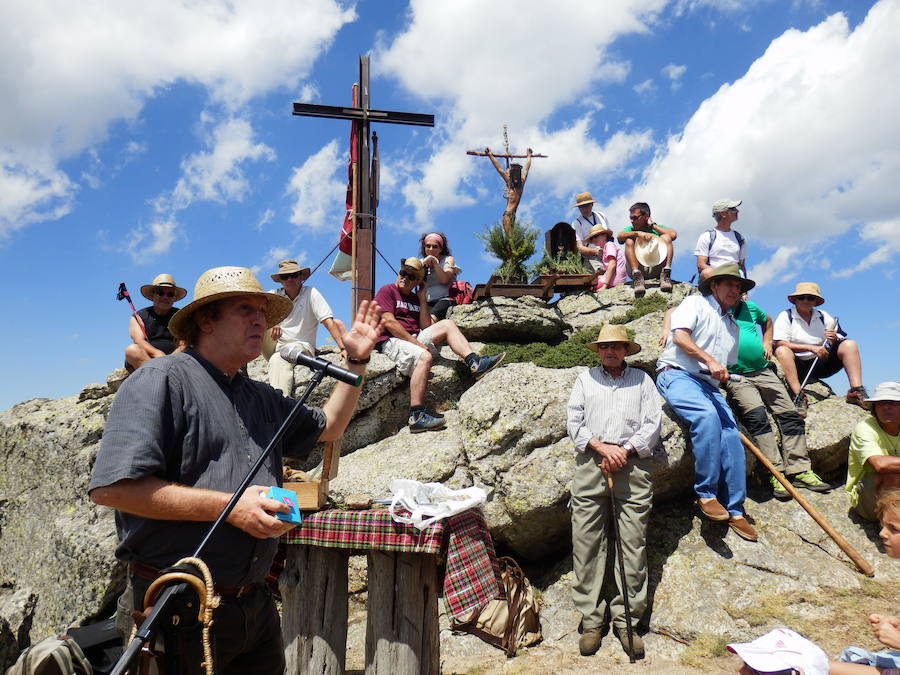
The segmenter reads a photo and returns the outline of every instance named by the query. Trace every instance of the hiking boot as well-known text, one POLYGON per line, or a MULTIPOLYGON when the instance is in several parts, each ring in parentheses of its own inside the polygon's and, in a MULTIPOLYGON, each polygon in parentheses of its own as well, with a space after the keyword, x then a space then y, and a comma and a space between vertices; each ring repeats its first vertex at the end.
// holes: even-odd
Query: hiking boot
POLYGON ((599 626, 584 632, 579 639, 579 651, 582 656, 590 656, 596 653, 599 649, 601 645, 603 633, 603 628, 599 626))
POLYGON ((782 501, 791 499, 791 495, 780 481, 774 476, 770 476, 769 478, 772 489, 773 497, 782 501))
POLYGON ((411 433, 416 433, 433 430, 437 430, 443 428, 446 420, 442 417, 436 417, 431 415, 425 411, 420 411, 410 416, 408 421, 409 427, 411 433))
POLYGON ((671 270, 668 268, 664 268, 661 272, 660 279, 660 286, 659 284, 660 291, 667 292, 671 292, 673 287, 671 279, 671 270))
POLYGON ((788 477, 793 486, 805 488, 816 492, 823 493, 830 492, 831 486, 826 483, 816 474, 811 469, 788 477))
POLYGON ((504 352, 500 354, 489 356, 481 356, 475 361, 471 367, 471 371, 475 379, 478 380, 502 362, 505 357, 506 353, 504 352))
POLYGON ((801 393, 796 399, 794 404, 797 414, 802 418, 806 418, 808 413, 808 399, 805 393, 801 393))
POLYGON ((634 270, 632 276, 632 282, 635 298, 639 298, 644 296, 646 291, 643 273, 639 270, 634 270))
POLYGON ((846 395, 846 402, 859 406, 866 410, 871 410, 871 404, 864 401, 868 398, 868 394, 864 386, 856 386, 849 389, 846 395))
POLYGON ((642 638, 633 629, 632 633, 633 655, 629 650, 628 634, 626 626, 613 626, 613 632, 619 640, 625 652, 629 657, 633 656, 635 660, 643 659, 645 655, 645 651, 642 638))

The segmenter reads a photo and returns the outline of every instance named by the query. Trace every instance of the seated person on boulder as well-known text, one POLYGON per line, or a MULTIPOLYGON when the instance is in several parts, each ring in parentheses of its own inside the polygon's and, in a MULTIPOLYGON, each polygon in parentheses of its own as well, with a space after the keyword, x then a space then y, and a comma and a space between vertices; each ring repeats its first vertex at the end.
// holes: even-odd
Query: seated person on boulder
POLYGON ((178 287, 171 275, 163 273, 156 276, 151 284, 143 285, 140 290, 142 295, 154 304, 137 311, 137 319, 133 314, 129 323, 129 334, 133 342, 125 351, 126 369, 133 371, 148 361, 168 354, 182 352, 186 347, 184 343, 175 339, 167 326, 171 318, 177 310, 172 305, 185 297, 187 293, 186 289, 178 287))
POLYGON ((731 229, 732 224, 738 220, 741 200, 721 199, 712 204, 712 215, 716 223, 715 227, 702 233, 699 237, 694 251, 697 261, 697 267, 700 280, 705 279, 714 268, 723 264, 734 263, 739 265, 744 277, 747 277, 746 264, 746 258, 747 248, 745 238, 736 230, 731 229))
MULTIPOLYGON (((651 377, 642 370, 628 366, 624 357, 640 352, 641 346, 629 339, 625 327, 607 324, 596 340, 586 346, 598 354, 601 364, 582 373, 576 379, 567 407, 567 430, 576 450, 575 467, 571 488, 573 563, 576 582, 572 587, 573 600, 582 617, 579 652, 586 656, 596 653, 611 620, 614 632, 625 650, 629 651, 623 592, 627 592, 633 627, 640 621, 647 607, 648 570, 646 554, 646 540, 652 501, 651 464, 649 458, 658 442, 661 429, 661 401, 651 377), (615 574, 605 591, 608 547, 616 547, 608 533, 611 517, 610 489, 605 475, 613 476, 612 488, 618 505, 618 530, 622 539, 626 584, 615 574)), ((641 659, 644 654, 643 640, 633 633, 633 656, 641 659)))
POLYGON ((314 356, 316 352, 316 338, 319 322, 327 329, 344 357, 345 353, 340 327, 333 317, 333 313, 327 302, 318 290, 311 286, 303 286, 310 275, 310 267, 299 268, 296 260, 281 260, 278 265, 278 271, 270 276, 273 281, 281 283, 282 288, 270 290, 271 293, 285 297, 292 301, 292 309, 289 315, 278 324, 270 328, 269 335, 274 345, 274 351, 269 358, 269 382, 273 388, 280 389, 286 396, 293 396, 293 375, 294 365, 281 358, 279 351, 286 346, 297 345, 307 355, 314 356))
POLYGON ((624 283, 627 277, 626 264, 622 247, 618 246, 613 240, 613 231, 604 225, 596 225, 588 232, 585 241, 589 249, 598 251, 597 257, 592 259, 593 271, 600 270, 603 274, 597 279, 595 290, 615 287, 624 283))
POLYGON ((629 210, 629 217, 631 224, 622 229, 617 238, 619 243, 624 245, 626 259, 632 278, 635 297, 642 297, 645 293, 644 277, 637 259, 635 248, 638 241, 651 241, 655 236, 666 245, 666 256, 660 278, 660 291, 672 291, 671 268, 674 252, 673 242, 677 239, 677 231, 672 228, 662 226, 651 220, 651 211, 649 205, 643 202, 639 202, 632 205, 629 210))
POLYGON ((448 309, 456 304, 450 297, 450 287, 462 270, 458 267, 450 251, 445 233, 439 232, 431 232, 422 236, 420 242, 421 246, 420 251, 421 258, 426 270, 426 298, 433 323, 446 318, 448 309))
MULTIPOLYGON (((802 381, 810 374, 810 379, 822 379, 832 376, 843 368, 851 385, 846 395, 846 402, 865 407, 864 400, 868 394, 862 384, 861 361, 858 345, 854 340, 846 338, 846 334, 835 319, 823 310, 814 309, 825 302, 816 283, 801 281, 787 298, 795 307, 781 312, 775 320, 774 328, 775 352, 793 397, 797 396, 802 381)), ((802 415, 806 415, 807 399, 803 393, 796 403, 802 415)))
POLYGON ((879 497, 887 490, 900 487, 900 382, 884 382, 877 386, 873 395, 865 401, 872 405, 872 416, 860 422, 851 435, 848 459, 848 474, 845 488, 850 494, 851 506, 859 516, 868 520, 876 520, 875 505, 879 497))
POLYGON ((579 209, 579 214, 571 224, 576 236, 576 247, 582 258, 582 262, 586 270, 592 273, 599 269, 605 269, 603 258, 604 250, 591 245, 590 238, 590 232, 595 228, 601 226, 604 230, 609 230, 609 222, 607 217, 604 213, 593 210, 595 203, 590 192, 576 194, 574 207, 579 209))
POLYGON ((375 301, 383 311, 383 331, 377 342, 379 350, 395 363, 398 371, 410 377, 410 407, 409 426, 412 433, 439 429, 444 426, 444 418, 436 413, 430 413, 425 409, 424 401, 428 378, 433 361, 432 349, 436 354, 436 345, 446 342, 454 353, 464 359, 477 380, 500 363, 505 355, 477 356, 457 326, 448 318, 434 323, 426 303, 425 267, 419 258, 410 257, 403 260, 395 283, 384 285, 377 293, 375 301))

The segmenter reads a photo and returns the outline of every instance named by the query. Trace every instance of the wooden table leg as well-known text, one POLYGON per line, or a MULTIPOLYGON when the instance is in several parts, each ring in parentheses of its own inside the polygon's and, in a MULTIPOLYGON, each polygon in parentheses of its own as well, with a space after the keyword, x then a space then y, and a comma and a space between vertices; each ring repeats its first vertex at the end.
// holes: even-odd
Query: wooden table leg
POLYGON ((366 643, 366 675, 439 675, 440 665, 438 611, 438 578, 436 557, 428 554, 370 551, 368 555, 368 597, 366 643))
POLYGON ((279 580, 283 600, 282 615, 282 631, 285 648, 286 674, 313 673, 324 675, 343 675, 345 668, 348 615, 348 551, 315 546, 291 545, 287 547, 285 567, 279 580))

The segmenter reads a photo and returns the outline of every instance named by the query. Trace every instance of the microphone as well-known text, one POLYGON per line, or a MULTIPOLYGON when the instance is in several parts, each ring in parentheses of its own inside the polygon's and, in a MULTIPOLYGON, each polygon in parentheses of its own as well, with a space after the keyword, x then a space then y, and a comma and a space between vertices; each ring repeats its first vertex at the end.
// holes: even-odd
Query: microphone
POLYGON ((321 358, 305 354, 298 345, 287 345, 280 350, 279 354, 284 360, 294 364, 304 366, 312 370, 324 372, 328 376, 353 386, 360 386, 364 377, 321 358))

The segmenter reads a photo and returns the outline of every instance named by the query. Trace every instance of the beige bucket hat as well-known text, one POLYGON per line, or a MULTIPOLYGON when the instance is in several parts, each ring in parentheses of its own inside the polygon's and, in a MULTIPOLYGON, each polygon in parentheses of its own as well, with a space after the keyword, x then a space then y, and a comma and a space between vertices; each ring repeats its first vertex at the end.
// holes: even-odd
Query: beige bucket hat
POLYGON ((658 236, 654 236, 649 241, 645 241, 639 238, 635 239, 635 256, 639 264, 645 267, 654 267, 665 261, 667 250, 660 240, 658 236))
POLYGON ((174 314, 169 323, 169 329, 175 337, 185 339, 187 334, 185 329, 195 311, 204 306, 217 300, 243 295, 261 296, 267 300, 266 319, 269 327, 279 324, 292 310, 294 304, 286 296, 265 292, 254 274, 248 268, 231 266, 212 268, 203 273, 195 284, 194 300, 174 314))
POLYGON ((153 280, 151 284, 141 286, 140 291, 142 295, 149 300, 153 301, 153 295, 154 289, 158 287, 174 289, 176 293, 175 298, 175 302, 179 301, 187 295, 187 290, 176 285, 174 278, 169 274, 163 273, 156 276, 153 280))
POLYGON ((741 291, 746 292, 755 287, 756 282, 741 276, 739 264, 734 263, 727 263, 714 268, 711 274, 697 285, 701 295, 709 295, 711 291, 711 282, 715 280, 720 280, 724 278, 733 278, 741 281, 741 291))
POLYGON ((641 346, 629 339, 626 328, 622 325, 607 324, 602 327, 599 333, 597 340, 586 345, 590 349, 599 354, 599 345, 606 343, 625 343, 627 347, 626 352, 627 356, 633 355, 641 351, 641 346))
POLYGON ((588 242, 592 239, 600 234, 605 233, 611 239, 613 235, 613 231, 601 224, 599 224, 592 227, 587 234, 585 242, 588 242))
POLYGON ((794 292, 787 296, 788 302, 795 303, 795 297, 801 295, 811 295, 819 299, 815 302, 815 306, 819 306, 825 302, 824 298, 821 294, 818 284, 811 282, 800 282, 796 284, 794 292))
POLYGON ((575 198, 575 203, 572 208, 579 207, 584 205, 591 204, 595 203, 590 192, 583 192, 577 194, 575 198))
POLYGON ((868 403, 883 402, 900 402, 900 382, 889 382, 891 381, 878 384, 875 389, 873 394, 864 401, 868 403))
POLYGON ((305 274, 308 278, 310 271, 310 267, 299 267, 299 266, 296 260, 287 259, 289 260, 283 260, 278 263, 278 271, 269 277, 276 282, 281 282, 280 276, 285 274, 300 273, 302 277, 305 274))
POLYGON ((423 263, 418 257, 408 257, 408 258, 401 260, 401 269, 405 269, 409 272, 414 273, 419 281, 423 281, 425 278, 425 269, 423 263))

